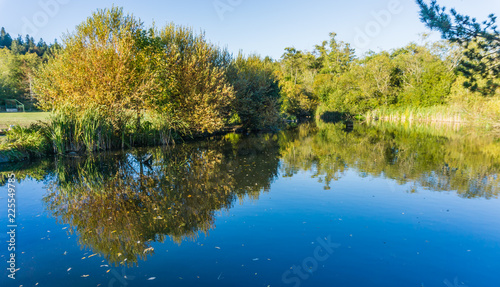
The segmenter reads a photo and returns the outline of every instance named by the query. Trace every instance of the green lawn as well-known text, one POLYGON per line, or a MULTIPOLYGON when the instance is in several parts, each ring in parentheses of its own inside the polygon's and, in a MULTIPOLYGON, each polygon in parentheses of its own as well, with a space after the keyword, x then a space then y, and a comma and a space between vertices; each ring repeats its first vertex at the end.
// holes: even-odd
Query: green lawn
POLYGON ((8 113, 2 112, 0 115, 0 129, 5 129, 12 125, 18 125, 27 126, 30 124, 39 120, 42 121, 48 119, 50 112, 36 112, 14 113, 8 113))

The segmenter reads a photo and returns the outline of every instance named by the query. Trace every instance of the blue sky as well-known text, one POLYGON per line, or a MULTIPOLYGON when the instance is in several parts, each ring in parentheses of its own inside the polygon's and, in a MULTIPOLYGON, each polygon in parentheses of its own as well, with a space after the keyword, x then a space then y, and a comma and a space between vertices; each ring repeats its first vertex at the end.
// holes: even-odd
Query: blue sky
MULTIPOLYGON (((0 0, 0 26, 4 26, 12 36, 28 33, 37 39, 41 38, 50 43, 56 38, 60 39, 63 33, 70 31, 98 8, 105 8, 114 5, 124 7, 125 11, 139 17, 148 26, 155 22, 158 27, 170 22, 190 26, 197 30, 204 30, 208 39, 212 42, 228 47, 231 52, 236 53, 241 50, 245 53, 255 53, 279 59, 285 47, 293 46, 298 49, 312 51, 315 45, 327 40, 329 32, 336 32, 339 40, 351 43, 359 55, 369 50, 379 51, 401 47, 412 41, 419 41, 419 34, 428 31, 418 18, 418 8, 413 0, 348 0, 337 1, 313 0, 305 1, 289 0, 285 1, 243 0, 229 0, 127 1, 89 0, 85 1, 69 0, 0 0)), ((500 16, 500 0, 441 0, 437 2, 449 7, 454 7, 460 12, 476 17, 480 20, 486 19, 488 14, 493 13, 500 16)), ((438 35, 434 35, 431 39, 439 39, 438 35)))

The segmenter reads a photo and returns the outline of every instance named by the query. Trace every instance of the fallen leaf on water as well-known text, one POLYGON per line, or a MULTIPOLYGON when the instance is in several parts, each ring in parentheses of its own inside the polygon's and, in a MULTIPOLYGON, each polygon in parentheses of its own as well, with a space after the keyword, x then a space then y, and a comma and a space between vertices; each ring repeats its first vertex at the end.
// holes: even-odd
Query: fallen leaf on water
POLYGON ((67 272, 69 272, 72 268, 71 267, 67 269, 67 272))
POLYGON ((97 255, 98 254, 93 254, 89 256, 87 257, 90 258, 97 255))
POLYGON ((221 249, 221 248, 216 246, 215 248, 217 249, 221 249))
POLYGON ((89 275, 81 275, 83 276, 80 276, 84 278, 89 277, 89 275))
POLYGON ((87 258, 85 257, 83 257, 82 260, 87 258))
POLYGON ((110 271, 110 269, 105 272, 107 273, 111 272, 110 271))
POLYGON ((157 278, 155 277, 151 277, 146 280, 155 280, 157 278))
POLYGON ((255 261, 258 261, 260 259, 258 258, 255 258, 251 260, 255 261))

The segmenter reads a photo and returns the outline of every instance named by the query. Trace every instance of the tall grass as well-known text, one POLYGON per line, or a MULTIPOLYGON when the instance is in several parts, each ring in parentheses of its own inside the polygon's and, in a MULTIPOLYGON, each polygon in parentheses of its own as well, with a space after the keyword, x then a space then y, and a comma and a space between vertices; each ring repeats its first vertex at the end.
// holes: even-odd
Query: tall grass
POLYGON ((71 152, 93 152, 132 147, 143 146, 147 146, 168 145, 174 143, 174 139, 178 137, 178 133, 187 130, 187 126, 181 121, 174 118, 163 115, 126 110, 109 112, 109 110, 103 107, 98 106, 82 111, 78 111, 71 107, 60 108, 53 113, 48 125, 48 129, 54 152, 60 154, 71 152))
POLYGON ((369 111, 364 115, 367 121, 379 120, 404 123, 405 122, 432 122, 463 123, 467 121, 465 110, 459 107, 447 105, 448 106, 440 105, 439 106, 423 107, 403 107, 399 108, 395 107, 381 107, 377 109, 369 111))
POLYGON ((42 158, 50 149, 50 142, 46 133, 46 129, 41 125, 37 124, 33 124, 29 127, 16 126, 7 133, 7 140, 0 145, 0 151, 11 159, 34 158, 42 158))
POLYGON ((468 103, 451 103, 447 105, 443 105, 427 107, 404 107, 400 108, 392 107, 383 107, 367 112, 364 116, 367 121, 379 120, 402 123, 422 122, 429 123, 447 123, 460 124, 477 125, 489 128, 500 128, 500 99, 486 99, 477 99, 468 103))

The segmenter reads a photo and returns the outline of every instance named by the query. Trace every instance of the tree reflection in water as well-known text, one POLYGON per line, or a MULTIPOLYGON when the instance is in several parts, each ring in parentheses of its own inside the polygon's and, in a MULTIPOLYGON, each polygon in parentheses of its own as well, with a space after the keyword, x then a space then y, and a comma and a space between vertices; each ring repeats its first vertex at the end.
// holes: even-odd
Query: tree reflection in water
POLYGON ((61 223, 70 224, 78 235, 81 244, 104 256, 109 262, 132 265, 139 260, 144 260, 155 251, 149 246, 152 241, 162 242, 168 237, 180 244, 184 239, 195 239, 199 232, 206 233, 214 227, 215 212, 222 209, 229 209, 237 198, 242 199, 246 196, 257 199, 261 191, 268 191, 271 183, 277 175, 279 159, 277 136, 270 135, 261 137, 254 136, 241 142, 236 134, 225 139, 191 144, 183 144, 171 149, 155 149, 146 151, 153 154, 152 164, 145 164, 135 160, 145 151, 139 151, 129 154, 117 154, 62 163, 57 165, 57 179, 50 183, 45 201, 47 208, 61 223))

